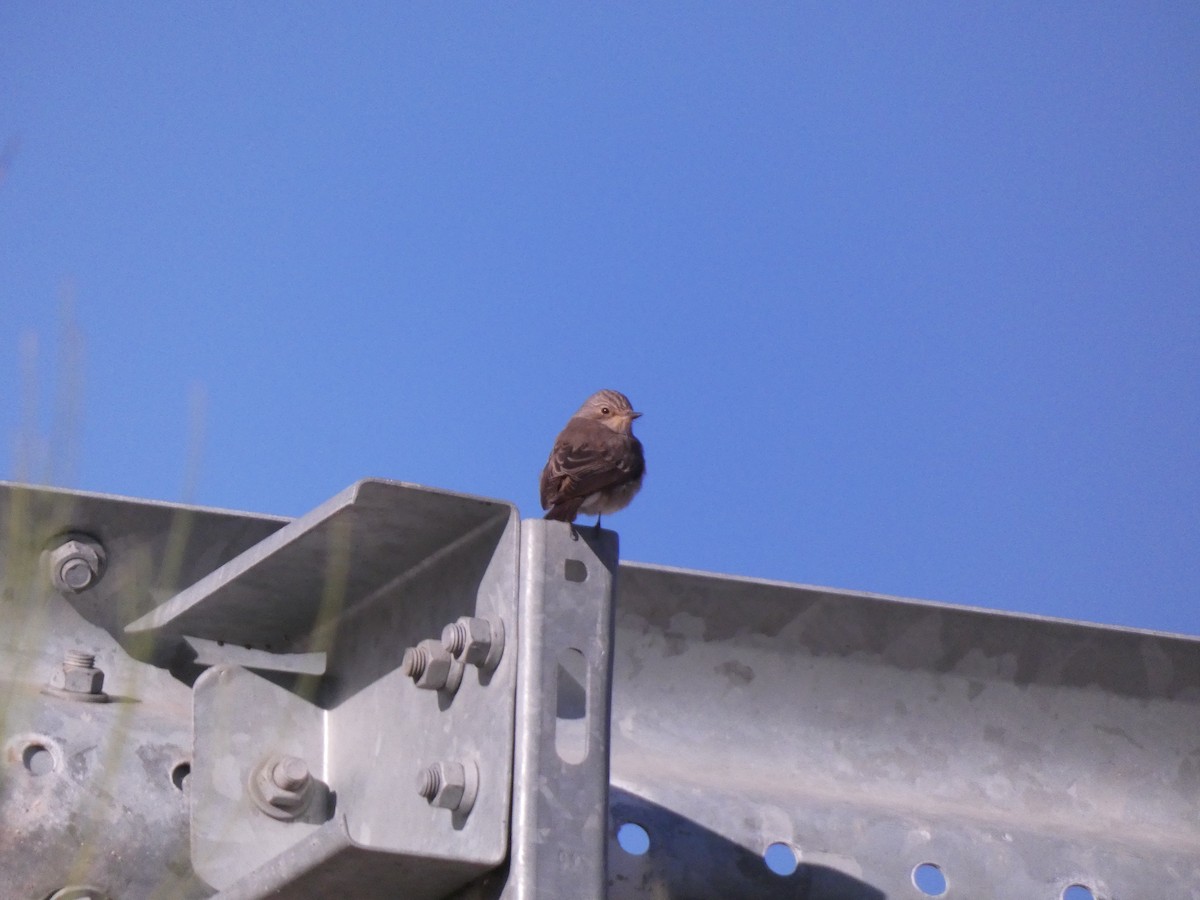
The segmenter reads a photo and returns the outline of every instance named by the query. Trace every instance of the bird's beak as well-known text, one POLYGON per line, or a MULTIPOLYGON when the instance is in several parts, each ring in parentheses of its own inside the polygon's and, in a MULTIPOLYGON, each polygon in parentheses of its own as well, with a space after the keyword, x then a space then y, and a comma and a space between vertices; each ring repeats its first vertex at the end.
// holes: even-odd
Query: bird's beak
POLYGON ((632 412, 628 414, 631 421, 635 419, 639 418, 644 414, 640 412, 632 412))

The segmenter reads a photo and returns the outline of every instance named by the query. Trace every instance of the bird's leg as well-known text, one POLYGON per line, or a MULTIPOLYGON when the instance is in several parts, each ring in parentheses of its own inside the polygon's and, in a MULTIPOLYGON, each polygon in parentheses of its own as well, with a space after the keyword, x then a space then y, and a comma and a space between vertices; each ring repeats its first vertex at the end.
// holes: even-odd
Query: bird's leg
POLYGON ((597 519, 595 525, 595 529, 594 533, 599 534, 601 527, 601 514, 597 514, 597 519))

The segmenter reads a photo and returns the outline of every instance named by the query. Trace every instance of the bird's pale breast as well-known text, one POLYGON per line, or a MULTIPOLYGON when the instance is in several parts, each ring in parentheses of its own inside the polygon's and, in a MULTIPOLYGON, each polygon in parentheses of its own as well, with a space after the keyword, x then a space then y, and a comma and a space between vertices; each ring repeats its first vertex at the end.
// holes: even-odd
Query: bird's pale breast
POLYGON ((635 481, 631 481, 610 489, 593 493, 584 500, 580 507, 580 512, 586 515, 600 515, 614 513, 628 506, 642 486, 642 478, 638 477, 635 481))

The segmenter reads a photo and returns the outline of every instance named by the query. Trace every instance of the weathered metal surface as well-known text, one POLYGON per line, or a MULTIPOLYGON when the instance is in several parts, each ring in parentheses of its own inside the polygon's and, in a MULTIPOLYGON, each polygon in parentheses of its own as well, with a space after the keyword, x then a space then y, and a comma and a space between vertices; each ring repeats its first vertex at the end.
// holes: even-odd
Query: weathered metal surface
POLYGON ((451 543, 475 540, 472 528, 492 529, 507 505, 396 482, 370 480, 359 482, 287 525, 226 565, 192 585, 128 626, 128 631, 180 635, 249 645, 275 652, 301 652, 310 649, 310 633, 349 612, 389 585, 380 577, 399 578, 430 558, 452 551, 451 543))
POLYGON ((199 875, 216 889, 227 887, 301 841, 331 818, 333 799, 324 780, 326 771, 322 709, 260 675, 238 666, 217 666, 205 671, 194 686, 194 754, 190 783, 192 864, 199 875), (303 760, 319 781, 318 795, 298 821, 277 819, 259 809, 250 786, 257 770, 268 758, 285 755, 303 760))
POLYGON ((458 662, 457 690, 421 690, 401 667, 405 649, 441 633, 461 616, 495 620, 516 637, 519 520, 509 505, 396 483, 360 482, 170 601, 136 626, 210 638, 249 635, 270 646, 325 652, 325 673, 320 677, 257 675, 235 665, 212 670, 196 683, 192 845, 197 872, 230 896, 256 896, 269 888, 297 897, 356 896, 440 897, 500 863, 507 854, 515 705, 516 655, 506 654, 489 670, 458 662), (278 821, 263 814, 243 789, 263 759, 280 753, 304 758, 327 788, 331 803, 298 821, 278 821), (468 766, 478 773, 478 792, 471 809, 450 810, 432 804, 417 791, 421 773, 442 761, 468 766), (325 849, 319 862, 293 851, 315 842, 325 849))
POLYGON ((463 661, 458 691, 422 691, 398 669, 405 647, 466 616, 488 619, 515 641, 519 520, 507 504, 387 482, 363 482, 298 522, 20 486, 0 487, 9 528, 3 534, 4 631, 0 631, 0 729, 6 752, 0 779, 0 896, 45 897, 69 885, 88 884, 114 898, 262 895, 325 897, 335 888, 357 896, 439 897, 504 860, 508 843, 516 666, 516 651, 483 668, 463 661), (252 776, 271 753, 304 756, 320 780, 321 799, 295 818, 270 816, 251 800, 252 776), (478 776, 478 792, 470 812, 434 806, 418 793, 418 776, 442 761, 467 763, 478 776), (64 678, 64 653, 77 650, 75 669, 95 680, 83 657, 94 654, 112 702, 88 705, 43 693, 64 678), (63 544, 67 535, 94 538, 106 553, 100 577, 79 571, 56 577, 43 551, 63 544))
POLYGON ((526 519, 522 529, 520 677, 518 694, 512 853, 504 897, 516 900, 553 900, 564 897, 590 900, 604 896, 606 846, 613 602, 618 553, 617 535, 610 531, 578 530, 565 523, 526 519))
POLYGON ((0 483, 0 792, 0 898, 44 898, 70 885, 94 885, 111 898, 205 897, 212 891, 192 874, 188 849, 187 773, 192 754, 190 665, 178 659, 180 676, 140 660, 163 655, 151 641, 127 639, 122 629, 127 622, 281 527, 285 520, 98 495, 0 483), (87 533, 106 549, 103 576, 79 592, 56 588, 42 554, 67 532, 87 533), (45 692, 69 652, 94 656, 109 703, 84 703, 45 692))
POLYGON ((617 624, 613 711, 613 835, 623 822, 639 823, 649 832, 649 851, 639 857, 611 848, 610 897, 728 898, 733 896, 831 898, 922 897, 912 873, 922 862, 938 865, 947 882, 945 897, 1058 900, 1069 885, 1085 885, 1096 898, 1200 898, 1200 642, 1189 638, 638 565, 622 565, 617 624), (761 855, 775 841, 794 847, 800 867, 786 878, 769 871, 761 855))
POLYGON ((616 534, 517 517, 511 505, 390 482, 361 482, 297 521, 0 483, 0 897, 40 899, 88 890, 115 900, 272 897, 667 898, 795 897, 816 900, 943 897, 1007 900, 1200 900, 1200 640, 627 563, 617 571, 616 534), (443 636, 463 655, 442 690, 403 664, 405 649, 443 636), (287 788, 261 782, 268 760, 303 759, 310 799, 293 817, 287 788), (643 826, 650 845, 642 856, 623 850, 616 836, 624 823, 643 826), (504 653, 488 663, 486 621, 504 628, 504 653), (935 864, 942 883, 913 878, 919 865, 935 864), (474 804, 457 795, 479 774, 474 804))

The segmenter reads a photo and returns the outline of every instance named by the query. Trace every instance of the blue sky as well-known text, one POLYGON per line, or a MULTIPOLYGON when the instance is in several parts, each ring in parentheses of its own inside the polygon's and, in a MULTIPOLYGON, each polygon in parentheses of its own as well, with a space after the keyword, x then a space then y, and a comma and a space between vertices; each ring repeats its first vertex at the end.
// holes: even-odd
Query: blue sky
POLYGON ((360 477, 387 477, 510 500, 537 516, 537 477, 555 433, 588 394, 605 386, 625 391, 639 409, 650 471, 641 497, 607 524, 620 531, 626 559, 1200 634, 1200 9, 1191 3, 517 4, 8 4, 0 7, 0 400, 0 473, 104 492, 298 515, 360 477))

